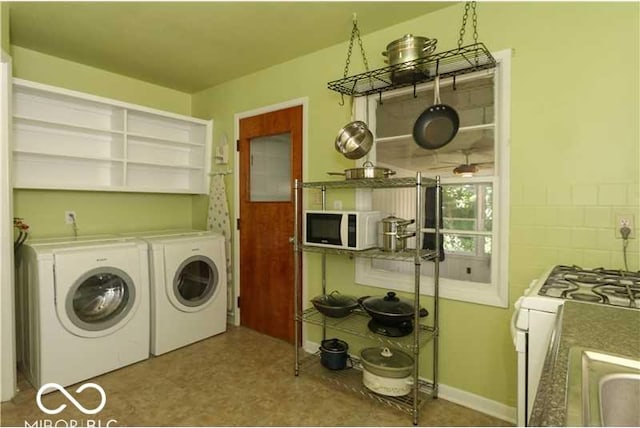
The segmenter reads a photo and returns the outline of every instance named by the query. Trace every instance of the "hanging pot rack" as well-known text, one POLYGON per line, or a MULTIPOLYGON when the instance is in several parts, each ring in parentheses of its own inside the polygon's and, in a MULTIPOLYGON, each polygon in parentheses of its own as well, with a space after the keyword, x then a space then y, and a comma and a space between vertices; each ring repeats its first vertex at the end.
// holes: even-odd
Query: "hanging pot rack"
POLYGON ((370 71, 328 82, 328 89, 350 96, 358 97, 387 91, 403 87, 411 86, 432 81, 438 73, 441 79, 457 76, 496 67, 496 61, 484 44, 480 42, 450 50, 430 55, 429 57, 410 61, 370 71), (413 80, 402 82, 393 82, 392 76, 399 71, 418 69, 423 71, 413 80))
POLYGON ((341 79, 328 82, 328 88, 341 94, 356 97, 379 93, 403 87, 414 86, 434 80, 435 76, 439 75, 441 79, 471 73, 496 67, 496 61, 484 44, 478 41, 476 3, 475 1, 468 1, 465 5, 465 10, 460 30, 457 48, 439 53, 435 53, 425 57, 369 71, 365 53, 360 39, 355 14, 354 18, 354 28, 352 32, 344 75, 341 79), (349 66, 354 35, 357 35, 366 69, 363 73, 347 77, 348 66, 349 66), (473 33, 474 43, 462 47, 465 32, 469 9, 472 9, 473 33), (406 71, 413 72, 411 79, 394 80, 393 76, 406 71))

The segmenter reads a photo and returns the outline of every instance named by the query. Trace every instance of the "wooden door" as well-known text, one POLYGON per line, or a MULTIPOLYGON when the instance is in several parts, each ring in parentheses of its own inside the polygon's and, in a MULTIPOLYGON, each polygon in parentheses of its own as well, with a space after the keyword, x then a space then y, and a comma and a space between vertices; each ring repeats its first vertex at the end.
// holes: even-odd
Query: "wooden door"
POLYGON ((294 180, 302 177, 302 105, 239 120, 240 190, 240 320, 242 325, 274 337, 294 342, 293 298, 294 280, 294 257, 289 238, 293 235, 294 221, 294 180))

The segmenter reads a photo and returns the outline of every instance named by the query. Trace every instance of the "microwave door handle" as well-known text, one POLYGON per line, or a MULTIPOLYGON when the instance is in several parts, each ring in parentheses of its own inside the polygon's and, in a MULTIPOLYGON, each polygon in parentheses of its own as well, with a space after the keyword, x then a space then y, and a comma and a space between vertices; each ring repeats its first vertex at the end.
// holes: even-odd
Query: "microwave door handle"
POLYGON ((349 214, 344 214, 342 217, 340 225, 340 236, 339 238, 341 242, 340 242, 342 247, 346 249, 349 249, 348 245, 349 243, 349 237, 348 233, 349 229, 348 230, 349 224, 349 214))

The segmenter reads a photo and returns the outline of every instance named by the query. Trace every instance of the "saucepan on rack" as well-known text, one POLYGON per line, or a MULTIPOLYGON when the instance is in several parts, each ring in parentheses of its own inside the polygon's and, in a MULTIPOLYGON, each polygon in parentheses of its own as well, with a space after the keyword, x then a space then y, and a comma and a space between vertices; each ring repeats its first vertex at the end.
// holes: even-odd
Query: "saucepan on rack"
POLYGON ((417 36, 410 34, 405 34, 402 38, 394 40, 387 45, 385 51, 381 54, 387 58, 385 61, 391 65, 395 65, 410 61, 416 60, 428 57, 435 50, 437 42, 435 38, 431 39, 427 37, 417 36))
POLYGON ((429 76, 428 66, 423 59, 427 58, 436 49, 437 39, 407 34, 401 38, 393 41, 386 46, 386 50, 381 54, 387 58, 385 61, 391 66, 394 66, 391 72, 391 79, 393 83, 407 83, 416 81, 429 76))
POLYGON ((386 252, 394 252, 403 251, 406 246, 406 240, 411 237, 415 236, 416 232, 407 230, 407 226, 415 223, 415 219, 408 220, 402 219, 392 215, 387 217, 386 217, 381 220, 383 232, 382 233, 382 250, 386 252))
POLYGON ((362 167, 346 169, 343 173, 333 172, 329 172, 326 174, 333 175, 340 175, 345 176, 345 180, 366 179, 388 178, 392 175, 396 174, 396 172, 388 168, 378 167, 374 166, 372 162, 366 161, 362 167))

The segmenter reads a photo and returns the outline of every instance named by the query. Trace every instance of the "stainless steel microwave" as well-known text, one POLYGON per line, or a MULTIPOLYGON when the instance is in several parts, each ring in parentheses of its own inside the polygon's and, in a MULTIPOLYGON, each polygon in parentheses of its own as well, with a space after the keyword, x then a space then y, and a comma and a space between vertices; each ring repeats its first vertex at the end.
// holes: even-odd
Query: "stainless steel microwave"
POLYGON ((303 241, 304 245, 316 246, 354 250, 358 251, 378 247, 378 224, 382 217, 382 213, 378 211, 337 211, 307 210, 304 215, 303 228, 303 241))

